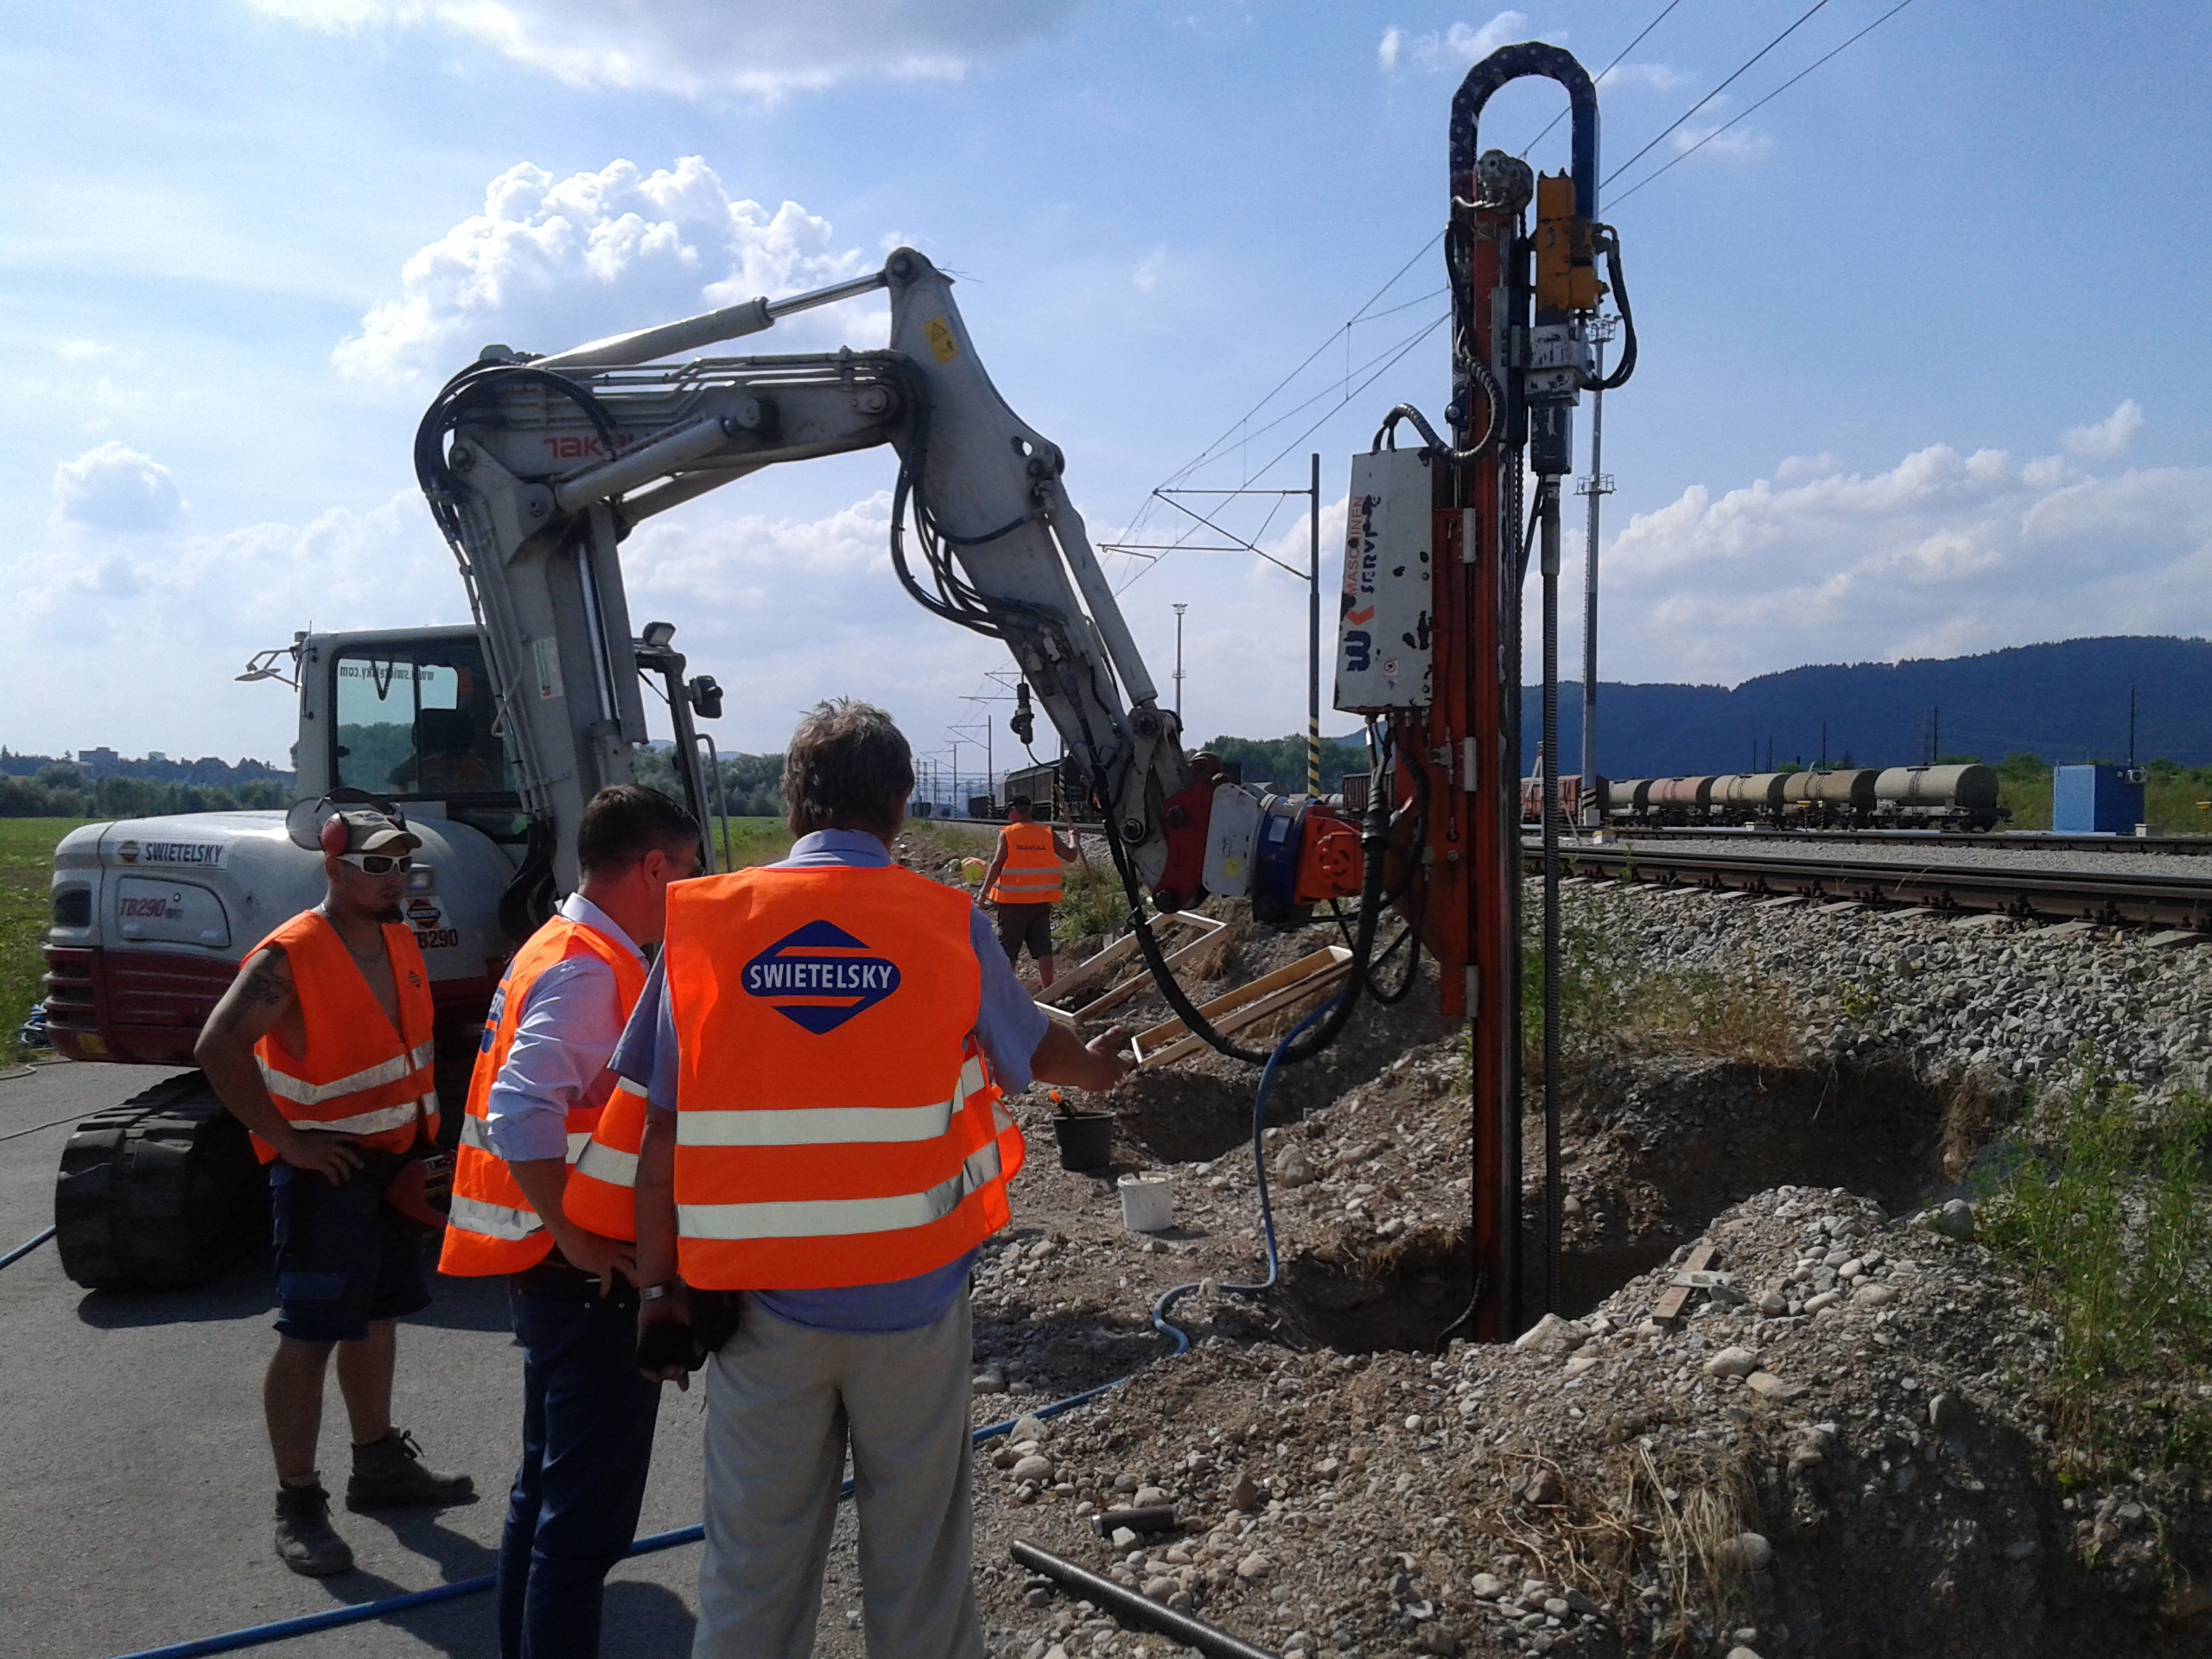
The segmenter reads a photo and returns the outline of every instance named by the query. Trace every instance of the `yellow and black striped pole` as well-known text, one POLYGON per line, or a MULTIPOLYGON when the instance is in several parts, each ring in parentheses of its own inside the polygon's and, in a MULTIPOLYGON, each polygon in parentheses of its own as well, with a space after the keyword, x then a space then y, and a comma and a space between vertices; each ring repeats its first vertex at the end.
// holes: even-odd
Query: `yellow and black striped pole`
POLYGON ((1315 452, 1311 458, 1309 599, 1309 694, 1307 754, 1307 797, 1317 798, 1321 794, 1319 709, 1320 599, 1319 595, 1320 537, 1320 454, 1315 452))

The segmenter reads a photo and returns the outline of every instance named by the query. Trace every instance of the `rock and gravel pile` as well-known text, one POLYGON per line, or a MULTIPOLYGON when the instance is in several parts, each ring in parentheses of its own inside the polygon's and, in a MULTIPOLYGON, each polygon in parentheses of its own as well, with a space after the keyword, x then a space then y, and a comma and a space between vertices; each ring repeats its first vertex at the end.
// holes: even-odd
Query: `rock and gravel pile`
MULTIPOLYGON (((1567 1156, 1562 1308, 1511 1346, 1432 1345, 1467 1301, 1468 1113, 1462 1041, 1421 1015, 1423 989, 1336 1058, 1287 1075, 1265 1138, 1282 1271, 1273 1290, 1240 1294, 1266 1269, 1250 1147, 1253 1072, 1211 1060, 1134 1080, 1117 1094, 1116 1167, 1173 1178, 1177 1225, 1151 1236, 1125 1230, 1112 1181, 1057 1168, 1043 1092, 1017 1103, 1033 1147, 1010 1230, 978 1262, 975 1422, 1014 1425, 976 1452, 977 1573, 994 1659, 1170 1654, 1175 1646, 1012 1563, 1019 1536, 1278 1654, 1350 1659, 1439 1654, 2002 1656, 2212 1652, 2212 1486, 2190 1468, 2061 1485, 2037 1391, 2054 1365, 2054 1334, 2022 1290, 1974 1239, 1972 1207, 1948 1196, 1965 1084, 2023 1090, 2088 1044, 2151 1096, 2192 1081, 2205 1056, 2202 968, 2104 931, 2055 936, 1587 886, 1569 891, 1572 921, 1600 932, 1624 969, 1765 976, 1783 987, 1804 1027, 1802 1061, 1778 1066, 1716 1053, 1580 1053, 1561 1081, 1567 1156), (1196 1345, 1168 1359, 1147 1314, 1165 1292, 1186 1284, 1170 1315, 1196 1345), (1168 1503, 1174 1527, 1143 1532, 1106 1516, 1168 1503), (1128 1381, 1064 1416, 1036 1417, 1049 1402, 1122 1376, 1128 1381), (1681 1317, 1655 1319, 1662 1290, 1691 1277, 1681 1317)), ((1317 930, 1241 935, 1224 986, 1316 947, 1317 930)))
POLYGON ((1783 980, 1800 1001, 1807 1052, 1847 1060, 1888 1053, 1905 1057, 1923 1079, 1948 1080, 1974 1075, 2014 1087, 2077 1066, 2085 1050, 2118 1078, 2155 1096, 2183 1087, 2204 1090, 2212 1076, 2212 965, 2193 950, 2153 948, 2140 931, 2069 924, 2047 926, 1983 916, 1959 921, 1707 893, 1580 881, 1564 886, 1568 925, 1590 928, 1648 967, 1755 972, 1783 980))

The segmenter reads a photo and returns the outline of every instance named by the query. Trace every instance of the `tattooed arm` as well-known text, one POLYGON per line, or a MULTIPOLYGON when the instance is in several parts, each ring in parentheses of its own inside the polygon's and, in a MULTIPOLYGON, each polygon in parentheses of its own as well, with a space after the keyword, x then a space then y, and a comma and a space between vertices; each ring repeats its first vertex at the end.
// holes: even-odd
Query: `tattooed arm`
POLYGON ((195 1045, 194 1056, 225 1107, 270 1144, 288 1164, 321 1173, 334 1183, 341 1182, 361 1166, 354 1137, 336 1133, 301 1131, 288 1122, 266 1089, 253 1051, 256 1043, 297 1010, 298 1002, 290 965, 283 950, 270 946, 251 957, 212 1012, 195 1045))

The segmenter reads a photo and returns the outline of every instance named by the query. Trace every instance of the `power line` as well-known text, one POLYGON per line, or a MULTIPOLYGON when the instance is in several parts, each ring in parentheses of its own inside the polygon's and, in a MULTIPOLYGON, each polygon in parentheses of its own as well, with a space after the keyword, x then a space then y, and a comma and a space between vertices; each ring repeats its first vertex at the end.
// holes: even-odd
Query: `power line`
POLYGON ((1603 186, 1606 187, 1710 102, 1779 45, 1827 4, 1828 0, 1815 0, 1814 5, 1675 121, 1660 131, 1639 150, 1604 180, 1603 186))
POLYGON ((1631 187, 1608 206, 1616 209, 1623 202, 1771 100, 1905 9, 1912 0, 1899 0, 1897 4, 1738 114, 1631 187))
MULTIPOLYGON (((1594 79, 1593 85, 1602 82, 1605 74, 1609 73, 1681 3, 1681 0, 1670 1, 1594 79)), ((1541 131, 1522 147, 1518 153, 1523 159, 1570 111, 1563 109, 1557 112, 1541 131)))

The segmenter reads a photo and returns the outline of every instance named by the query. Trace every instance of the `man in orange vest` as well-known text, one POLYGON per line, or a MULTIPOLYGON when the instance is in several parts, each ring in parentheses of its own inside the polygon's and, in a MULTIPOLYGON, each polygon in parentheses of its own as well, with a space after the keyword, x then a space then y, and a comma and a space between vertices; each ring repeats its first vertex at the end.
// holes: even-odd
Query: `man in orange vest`
POLYGON ((354 1448, 346 1503, 352 1510, 471 1501, 473 1479, 426 1469, 412 1437, 390 1422, 397 1319, 429 1305, 422 1260, 424 1230, 388 1199, 435 1141, 439 1108, 432 1074, 434 1010, 427 967, 399 908, 416 837, 384 811, 347 809, 327 817, 321 829, 327 898, 276 930, 251 951, 202 1030, 194 1055, 225 1106, 254 1132, 256 1149, 270 1168, 276 1243, 279 1342, 264 1378, 264 1405, 277 1476, 275 1549, 292 1570, 316 1577, 349 1570, 353 1554, 328 1523, 328 1498, 315 1465, 325 1377, 334 1348, 354 1448))
MULTIPOLYGON (((649 1468, 660 1389, 636 1369, 637 1300, 630 1164, 602 1158, 596 1175, 581 1163, 588 1149, 620 1147, 607 1062, 646 979, 642 947, 662 938, 668 887, 696 873, 700 832, 690 812, 658 791, 629 784, 601 790, 582 812, 575 844, 582 884, 512 958, 488 1014, 455 1160, 453 1204, 440 1268, 453 1275, 505 1274, 513 1328, 524 1357, 524 1456, 510 1496, 498 1571, 501 1659, 588 1659, 598 1652, 605 1575, 632 1543, 649 1468)), ((633 1121, 642 1128, 642 1102, 626 1095, 633 1121)))
POLYGON ((1072 843, 1033 818, 1032 798, 1018 794, 1008 798, 1007 826, 999 832, 998 842, 982 880, 984 898, 995 907, 998 939, 1012 964, 1017 964, 1025 945, 1037 964, 1040 989, 1051 988, 1055 977, 1052 909, 1065 897, 1060 864, 1080 858, 1080 831, 1072 843))
POLYGON ((642 1350, 684 1322, 715 1355, 706 1386, 704 1534, 694 1659, 798 1659, 811 1651, 834 1508, 848 1452, 855 1471, 865 1639, 872 1655, 981 1659, 985 1649, 970 1584, 969 1423, 972 1340, 967 1279, 979 1245, 1009 1222, 1007 1188, 1024 1151, 1000 1094, 1040 1080, 1105 1090, 1128 1071, 1118 1029, 1085 1046, 1035 1007, 967 895, 897 866, 889 855, 913 781, 908 743, 881 709, 841 700, 807 715, 787 748, 781 785, 797 842, 783 864, 685 884, 670 895, 667 943, 613 1063, 650 1102, 637 1179, 642 1350))

